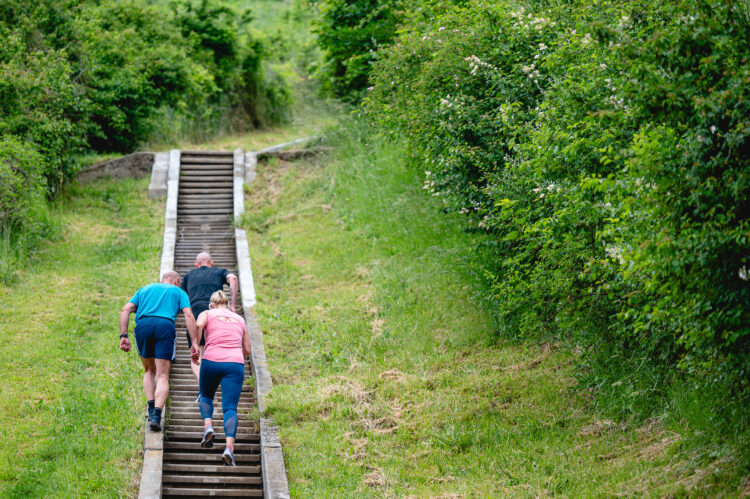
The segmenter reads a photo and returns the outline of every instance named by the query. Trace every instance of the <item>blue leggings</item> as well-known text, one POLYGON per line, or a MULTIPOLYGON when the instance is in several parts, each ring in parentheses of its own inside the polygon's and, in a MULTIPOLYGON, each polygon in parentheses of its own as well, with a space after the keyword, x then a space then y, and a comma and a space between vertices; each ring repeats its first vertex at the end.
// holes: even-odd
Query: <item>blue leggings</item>
POLYGON ((222 405, 225 437, 235 438, 238 424, 237 408, 244 380, 244 364, 233 362, 215 362, 203 359, 200 368, 200 412, 203 419, 213 417, 213 399, 217 388, 221 383, 222 397, 222 405))

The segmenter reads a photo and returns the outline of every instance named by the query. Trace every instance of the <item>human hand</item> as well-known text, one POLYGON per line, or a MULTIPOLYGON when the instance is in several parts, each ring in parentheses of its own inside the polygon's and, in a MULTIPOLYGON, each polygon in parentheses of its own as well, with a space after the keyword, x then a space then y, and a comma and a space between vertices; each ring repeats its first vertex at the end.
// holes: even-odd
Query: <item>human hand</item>
POLYGON ((236 313, 236 310, 234 305, 230 305, 230 311, 234 313, 236 313))
POLYGON ((198 362, 200 353, 199 349, 197 345, 193 344, 192 346, 191 344, 191 359, 192 363, 197 365, 200 363, 198 362))
POLYGON ((123 336, 120 340, 120 349, 124 351, 125 352, 129 352, 131 349, 131 344, 128 338, 123 336))

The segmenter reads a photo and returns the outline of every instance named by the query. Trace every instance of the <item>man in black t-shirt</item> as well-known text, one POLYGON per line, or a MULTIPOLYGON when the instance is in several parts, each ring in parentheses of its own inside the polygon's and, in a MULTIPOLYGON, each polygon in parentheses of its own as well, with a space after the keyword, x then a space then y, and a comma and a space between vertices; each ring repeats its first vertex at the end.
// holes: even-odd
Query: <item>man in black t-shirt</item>
MULTIPOLYGON (((238 278, 227 270, 222 268, 216 267, 210 254, 205 251, 196 255, 195 268, 187 272, 182 279, 181 288, 187 292, 193 314, 196 319, 203 311, 208 310, 211 295, 218 290, 222 290, 225 283, 229 285, 231 293, 230 311, 236 312, 236 299, 238 287, 238 278)), ((199 377, 200 365, 190 363, 197 380, 199 377)), ((201 359, 206 339, 201 334, 200 346, 199 344, 201 359)), ((188 333, 187 338, 189 347, 192 342, 188 333)))

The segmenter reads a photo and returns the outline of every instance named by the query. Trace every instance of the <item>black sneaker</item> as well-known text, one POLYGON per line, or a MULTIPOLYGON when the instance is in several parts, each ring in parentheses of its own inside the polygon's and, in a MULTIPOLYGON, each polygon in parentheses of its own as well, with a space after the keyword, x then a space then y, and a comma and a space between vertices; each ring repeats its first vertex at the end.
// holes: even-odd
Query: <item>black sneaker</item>
POLYGON ((150 418, 150 430, 156 432, 161 431, 161 418, 156 416, 154 413, 150 418))
POLYGON ((226 447, 222 455, 225 465, 234 466, 236 466, 234 456, 234 454, 231 448, 227 447, 226 447))
POLYGON ((209 426, 204 429, 203 437, 200 444, 201 448, 213 448, 213 441, 215 433, 212 426, 209 426))
POLYGON ((148 418, 150 421, 153 417, 155 410, 154 408, 147 408, 147 412, 148 418))

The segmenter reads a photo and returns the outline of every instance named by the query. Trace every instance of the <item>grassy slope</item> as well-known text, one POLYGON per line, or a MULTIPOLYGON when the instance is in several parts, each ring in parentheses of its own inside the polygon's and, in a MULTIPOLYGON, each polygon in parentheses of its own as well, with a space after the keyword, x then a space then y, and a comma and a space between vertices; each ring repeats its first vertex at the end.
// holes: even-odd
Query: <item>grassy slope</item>
POLYGON ((678 432, 665 429, 656 420, 638 429, 597 419, 580 393, 570 390, 574 385, 571 353, 555 345, 490 343, 491 325, 471 296, 472 284, 463 266, 471 260, 471 243, 457 219, 441 214, 437 203, 419 188, 419 176, 405 167, 398 151, 346 140, 338 144, 337 159, 319 164, 266 163, 259 166, 259 179, 248 190, 244 225, 248 230, 259 302, 257 308, 275 383, 269 410, 280 424, 293 497, 427 497, 450 493, 465 496, 607 495, 613 493, 663 495, 688 490, 702 494, 718 493, 725 487, 711 469, 697 466, 678 432))
POLYGON ((3 417, 0 427, 0 496, 34 496, 129 495, 137 485, 142 447, 140 369, 137 354, 124 355, 118 348, 118 311, 137 287, 154 280, 158 271, 164 203, 146 200, 148 178, 139 181, 99 182, 89 186, 72 186, 57 208, 64 230, 62 238, 38 252, 35 262, 20 270, 18 281, 11 287, 0 287, 3 316, 0 326, 0 380, 0 413, 3 417))
MULTIPOLYGON (((63 231, 61 238, 44 246, 18 274, 18 278, 8 286, 0 286, 0 302, 4 305, 0 324, 0 357, 7 360, 0 363, 0 414, 4 420, 0 430, 0 496, 24 497, 101 495, 108 496, 134 495, 140 478, 142 442, 142 412, 141 365, 136 354, 124 355, 119 349, 119 310, 137 288, 155 280, 158 274, 163 230, 163 201, 147 200, 148 179, 119 181, 105 180, 85 185, 72 184, 56 208, 63 231)), ((217 138, 213 143, 191 145, 200 149, 245 147, 258 149, 314 132, 333 119, 323 110, 313 118, 285 127, 217 138)))

